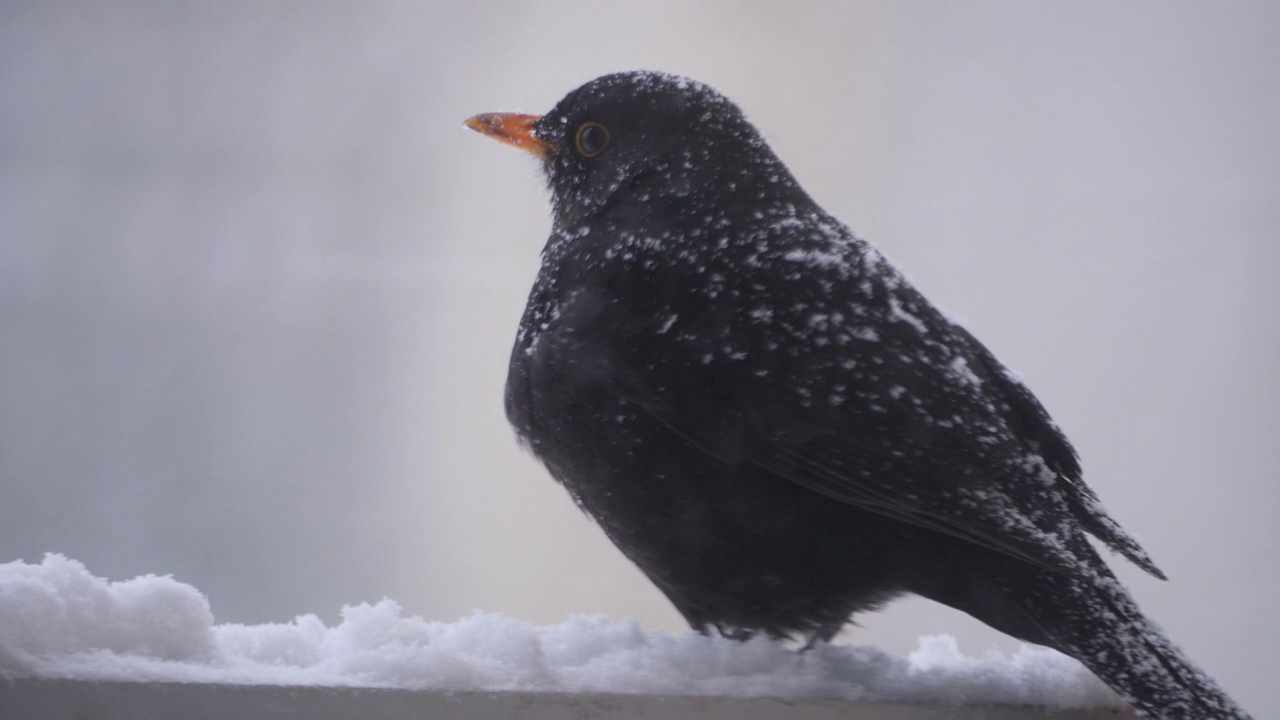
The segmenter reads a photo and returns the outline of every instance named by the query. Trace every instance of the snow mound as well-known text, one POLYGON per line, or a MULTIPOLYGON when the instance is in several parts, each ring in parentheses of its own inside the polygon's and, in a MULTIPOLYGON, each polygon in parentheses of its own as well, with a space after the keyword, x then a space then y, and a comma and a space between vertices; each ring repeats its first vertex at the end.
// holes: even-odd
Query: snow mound
POLYGON ((292 622, 260 625, 216 624, 205 596, 195 588, 168 577, 146 576, 116 583, 94 576, 79 562, 51 553, 40 564, 0 563, 0 678, 67 678, 95 680, 343 686, 415 689, 630 693, 949 703, 1036 704, 1063 707, 1121 706, 1117 698, 1077 662, 1051 650, 1026 645, 1009 658, 994 652, 977 658, 963 656, 950 636, 922 638, 919 649, 903 660, 871 647, 824 646, 802 653, 763 638, 744 643, 690 633, 676 636, 644 630, 634 621, 613 622, 602 616, 577 616, 557 625, 533 626, 499 614, 478 612, 451 624, 404 616, 393 600, 344 607, 339 624, 330 628, 313 615, 298 616, 292 622))

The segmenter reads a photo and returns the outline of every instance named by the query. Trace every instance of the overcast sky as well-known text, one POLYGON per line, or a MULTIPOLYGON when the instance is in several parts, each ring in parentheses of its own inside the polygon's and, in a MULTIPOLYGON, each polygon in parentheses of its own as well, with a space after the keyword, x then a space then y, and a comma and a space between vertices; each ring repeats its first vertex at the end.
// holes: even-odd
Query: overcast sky
MULTIPOLYGON (((638 617, 650 628, 679 629, 680 617, 516 444, 501 411, 507 354, 548 227, 546 199, 532 159, 462 129, 461 120, 482 110, 546 111, 567 91, 601 73, 642 67, 684 73, 713 84, 740 103, 817 201, 891 256, 935 302, 953 312, 1031 385, 1083 454, 1087 480, 1172 578, 1164 584, 1115 563, 1146 611, 1253 712, 1280 706, 1280 529, 1280 141, 1280 11, 1274 3, 846 3, 398 2, 31 2, 0 4, 0 562, 62 551, 110 578, 166 572, 207 592, 219 622, 287 620, 307 611, 332 619, 341 605, 392 596, 411 613, 448 621, 479 607, 547 623, 579 611, 638 617)), ((842 639, 906 652, 920 634, 953 632, 968 650, 1011 644, 967 618, 920 600, 862 618, 842 639)))

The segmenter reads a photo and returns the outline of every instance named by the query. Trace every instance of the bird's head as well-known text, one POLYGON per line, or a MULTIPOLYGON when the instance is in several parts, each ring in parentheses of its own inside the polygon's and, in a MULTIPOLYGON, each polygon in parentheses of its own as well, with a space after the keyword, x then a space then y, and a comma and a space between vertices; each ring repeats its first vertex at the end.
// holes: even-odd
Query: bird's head
POLYGON ((737 106, 710 86, 682 77, 657 72, 640 71, 604 75, 570 92, 549 112, 543 116, 509 113, 486 113, 467 119, 467 127, 539 156, 550 189, 556 226, 567 229, 624 200, 635 202, 684 202, 691 206, 713 204, 720 207, 739 198, 760 208, 771 199, 804 194, 737 106))

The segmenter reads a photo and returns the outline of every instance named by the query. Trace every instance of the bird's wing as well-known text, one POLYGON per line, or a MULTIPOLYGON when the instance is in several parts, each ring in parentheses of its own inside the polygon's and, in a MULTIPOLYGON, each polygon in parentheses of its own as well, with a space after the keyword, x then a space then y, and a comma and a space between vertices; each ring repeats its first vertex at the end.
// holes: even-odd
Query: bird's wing
POLYGON ((1153 576, 1163 580, 1167 578, 1133 536, 1127 533, 1106 511, 1094 491, 1083 481, 1080 463, 1074 449, 1045 409, 1022 380, 1000 363, 987 348, 962 327, 957 326, 953 328, 975 349, 974 355, 993 379, 993 386, 1010 409, 1006 417, 1017 435, 1028 438, 1050 469, 1058 475, 1060 487, 1084 529, 1153 576))
POLYGON ((684 271, 602 273, 605 286, 559 318, 558 326, 575 336, 574 347, 587 353, 613 392, 643 408, 662 424, 704 451, 730 462, 749 462, 830 497, 906 522, 972 541, 1042 566, 1076 568, 1089 557, 1082 529, 1093 533, 1147 569, 1158 573, 1137 545, 1103 511, 1081 478, 1075 453, 1036 400, 971 335, 948 320, 904 280, 872 247, 852 239, 756 258, 754 272, 744 274, 691 263, 684 271))

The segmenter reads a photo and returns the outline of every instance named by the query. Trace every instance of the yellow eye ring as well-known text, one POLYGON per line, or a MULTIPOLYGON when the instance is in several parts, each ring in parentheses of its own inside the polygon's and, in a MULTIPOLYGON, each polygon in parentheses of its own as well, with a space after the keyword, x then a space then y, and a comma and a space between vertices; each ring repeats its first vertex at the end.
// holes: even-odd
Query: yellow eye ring
POLYGON ((603 124, 593 121, 582 124, 577 131, 575 138, 576 149, 582 155, 589 158, 598 155, 609 143, 610 135, 607 129, 603 124))

